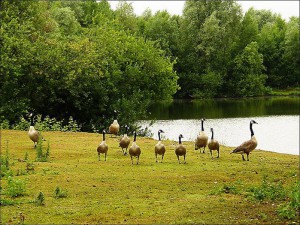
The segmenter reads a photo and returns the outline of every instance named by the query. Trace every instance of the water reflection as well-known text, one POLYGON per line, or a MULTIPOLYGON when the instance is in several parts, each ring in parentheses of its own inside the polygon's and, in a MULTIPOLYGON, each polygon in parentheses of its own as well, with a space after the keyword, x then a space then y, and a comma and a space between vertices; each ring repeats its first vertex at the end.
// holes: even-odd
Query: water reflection
POLYGON ((149 108, 149 112, 151 113, 148 118, 149 120, 156 119, 162 120, 175 119, 199 119, 203 117, 208 118, 227 118, 250 117, 257 116, 280 115, 299 115, 299 97, 270 97, 268 98, 258 98, 236 99, 198 100, 175 100, 171 102, 160 102, 153 105, 149 108))

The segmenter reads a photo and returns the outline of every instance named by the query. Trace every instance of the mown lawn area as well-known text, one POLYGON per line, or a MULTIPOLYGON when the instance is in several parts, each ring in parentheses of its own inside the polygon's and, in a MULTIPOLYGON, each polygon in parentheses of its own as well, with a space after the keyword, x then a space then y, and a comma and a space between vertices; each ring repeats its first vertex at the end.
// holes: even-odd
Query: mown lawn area
MULTIPOLYGON (((211 159, 208 149, 205 154, 195 150, 192 142, 183 142, 187 148, 187 164, 178 164, 174 149, 176 142, 168 140, 163 141, 167 150, 163 163, 155 163, 154 146, 157 141, 149 138, 137 137, 137 143, 141 148, 142 152, 139 165, 131 165, 130 157, 122 155, 121 149, 118 145, 119 138, 106 136, 109 147, 107 161, 103 161, 104 155, 99 162, 96 149, 102 138, 102 134, 91 133, 53 132, 42 132, 47 141, 43 142, 44 151, 50 145, 50 156, 47 162, 36 162, 36 150, 26 131, 1 130, 1 156, 3 160, 7 155, 9 164, 5 167, 2 159, 1 197, 1 224, 101 224, 253 224, 300 223, 299 216, 280 216, 281 206, 290 202, 292 190, 299 178, 299 156, 254 150, 250 156, 250 161, 242 161, 241 155, 229 154, 233 147, 221 146, 220 158, 211 159), (41 191, 44 198, 37 198, 41 191), (13 193, 19 193, 17 197, 13 197, 13 193)), ((133 139, 131 135, 131 145, 133 139)))

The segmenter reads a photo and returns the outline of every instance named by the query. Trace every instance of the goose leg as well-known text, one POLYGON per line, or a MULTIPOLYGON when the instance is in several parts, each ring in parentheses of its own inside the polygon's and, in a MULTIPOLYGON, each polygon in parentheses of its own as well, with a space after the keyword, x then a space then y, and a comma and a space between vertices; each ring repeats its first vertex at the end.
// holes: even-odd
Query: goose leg
POLYGON ((106 162, 107 154, 107 153, 105 153, 105 160, 106 162))
POLYGON ((205 148, 204 146, 203 153, 205 153, 205 148))
POLYGON ((133 166, 133 159, 131 155, 131 160, 133 166))
POLYGON ((211 156, 212 160, 213 159, 212 150, 210 150, 211 156))
POLYGON ((157 153, 155 153, 156 160, 156 164, 158 162, 157 155, 157 153))
POLYGON ((177 155, 177 158, 180 165, 179 155, 177 155))
POLYGON ((137 156, 137 166, 139 162, 139 156, 137 156))
POLYGON ((162 158, 161 163, 163 162, 164 154, 162 154, 162 158))
POLYGON ((218 155, 217 158, 219 158, 219 149, 216 151, 218 151, 218 155))
POLYGON ((186 155, 184 155, 184 164, 186 164, 186 155))
POLYGON ((98 161, 100 161, 100 153, 98 153, 98 161))
POLYGON ((244 155, 242 153, 242 158, 244 162, 245 160, 244 155))
POLYGON ((247 161, 249 161, 249 154, 247 154, 247 161))

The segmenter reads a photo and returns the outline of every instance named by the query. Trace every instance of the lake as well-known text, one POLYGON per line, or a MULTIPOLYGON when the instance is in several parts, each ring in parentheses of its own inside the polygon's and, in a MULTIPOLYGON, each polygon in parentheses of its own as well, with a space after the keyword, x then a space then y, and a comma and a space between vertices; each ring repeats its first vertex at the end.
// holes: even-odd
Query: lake
POLYGON ((253 124, 253 129, 258 142, 257 149, 292 154, 299 154, 299 109, 300 97, 266 97, 264 98, 230 99, 196 100, 175 100, 171 102, 160 102, 153 105, 149 109, 149 115, 147 119, 139 122, 142 128, 149 126, 150 121, 154 119, 154 123, 148 128, 153 134, 153 138, 157 139, 157 132, 160 128, 165 131, 164 138, 177 141, 180 133, 184 136, 183 141, 194 141, 201 129, 201 118, 206 118, 204 125, 204 129, 209 138, 211 137, 210 128, 214 128, 214 137, 223 145, 234 147, 251 138, 250 133, 249 124, 251 119, 255 120, 258 124, 253 124))

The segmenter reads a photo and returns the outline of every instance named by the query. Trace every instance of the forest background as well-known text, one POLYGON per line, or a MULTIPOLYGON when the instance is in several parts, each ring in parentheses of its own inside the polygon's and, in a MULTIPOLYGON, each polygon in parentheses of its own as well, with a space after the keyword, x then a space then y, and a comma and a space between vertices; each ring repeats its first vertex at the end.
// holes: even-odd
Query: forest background
POLYGON ((95 131, 108 127, 113 118, 113 110, 117 108, 120 124, 133 124, 139 119, 146 118, 148 106, 156 101, 177 98, 192 98, 243 97, 270 95, 274 89, 285 89, 299 86, 300 70, 299 17, 291 17, 287 22, 279 15, 267 10, 256 10, 252 7, 244 14, 239 4, 232 0, 198 1, 186 0, 182 15, 171 15, 166 11, 152 12, 148 9, 140 16, 135 15, 132 5, 122 0, 113 11, 106 0, 98 1, 93 0, 81 1, 34 1, 4 0, 1 4, 0 46, 1 50, 0 61, 0 122, 10 128, 15 128, 21 123, 28 120, 29 111, 41 116, 40 120, 47 119, 53 123, 59 121, 65 124, 75 120, 78 125, 78 130, 87 131, 95 131))

